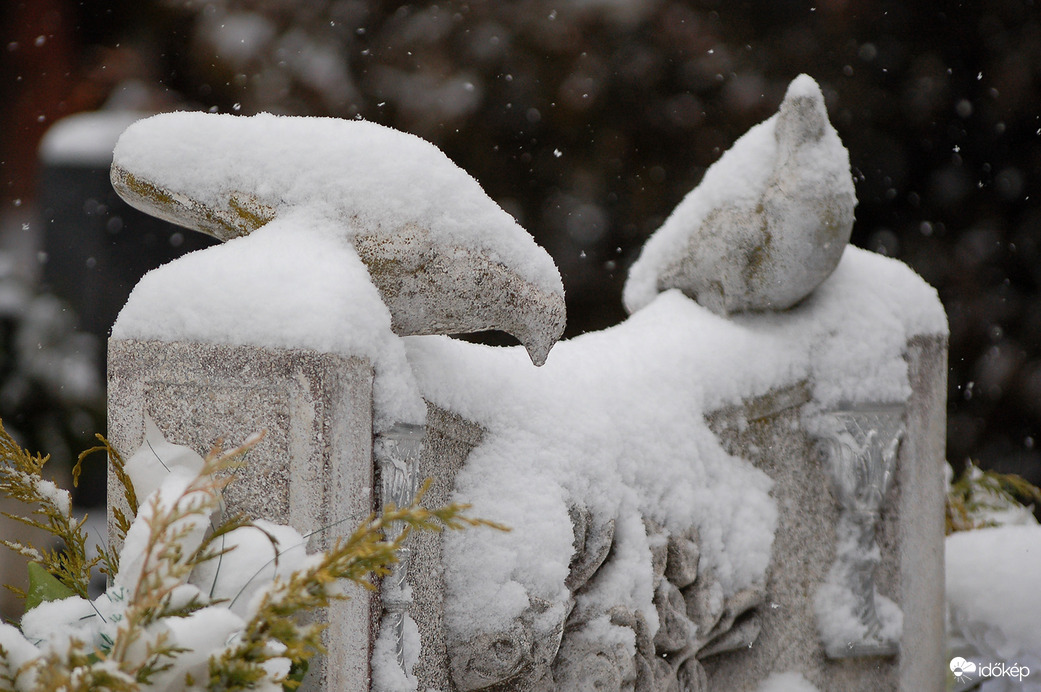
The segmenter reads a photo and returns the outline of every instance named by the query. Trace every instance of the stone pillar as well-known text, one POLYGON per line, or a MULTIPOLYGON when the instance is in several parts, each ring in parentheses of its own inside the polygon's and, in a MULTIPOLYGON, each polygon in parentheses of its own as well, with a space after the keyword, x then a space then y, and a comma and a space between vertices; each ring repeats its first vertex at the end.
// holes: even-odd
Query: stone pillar
POLYGON ((905 518, 901 525, 899 557, 904 618, 899 658, 899 691, 904 692, 945 689, 947 665, 945 622, 945 566, 944 553, 946 482, 945 470, 946 458, 947 340, 939 337, 911 339, 907 350, 908 372, 912 393, 907 412, 908 433, 900 457, 907 460, 897 471, 897 477, 903 491, 899 500, 898 514, 905 518))
POLYGON ((773 672, 798 671, 821 690, 940 692, 945 686, 943 576, 946 340, 939 336, 912 338, 905 350, 912 392, 909 402, 870 402, 820 414, 838 422, 833 433, 850 445, 849 459, 862 486, 858 502, 842 498, 826 439, 809 434, 802 412, 811 397, 804 383, 710 414, 709 423, 729 452, 752 461, 776 482, 772 491, 780 513, 766 589, 766 602, 759 612, 762 630, 751 648, 704 658, 710 689, 751 690, 773 672), (822 640, 816 601, 822 588, 849 586, 857 607, 865 605, 865 636, 844 641, 840 648, 822 640), (903 616, 899 637, 890 641, 867 621, 892 615, 891 608, 879 616, 874 607, 888 608, 874 593, 893 602, 903 616), (878 559, 872 551, 844 553, 837 546, 846 525, 854 527, 865 545, 878 547, 878 559), (886 478, 884 464, 889 453, 894 453, 886 478))
MULTIPOLYGON (((236 445, 257 431, 266 430, 266 437, 249 453, 237 479, 224 491, 227 510, 290 525, 310 540, 310 550, 326 548, 337 536, 349 535, 373 510, 372 367, 362 359, 305 350, 280 350, 243 346, 111 339, 108 352, 108 405, 109 441, 124 455, 132 454, 144 440, 144 413, 149 415, 169 441, 192 448, 203 455, 219 440, 236 445)), ((313 662, 304 689, 337 690, 367 690, 369 686, 369 661, 378 613, 378 595, 352 585, 349 600, 336 602, 329 610, 325 660, 313 662)), ((123 499, 110 474, 109 505, 123 499)))

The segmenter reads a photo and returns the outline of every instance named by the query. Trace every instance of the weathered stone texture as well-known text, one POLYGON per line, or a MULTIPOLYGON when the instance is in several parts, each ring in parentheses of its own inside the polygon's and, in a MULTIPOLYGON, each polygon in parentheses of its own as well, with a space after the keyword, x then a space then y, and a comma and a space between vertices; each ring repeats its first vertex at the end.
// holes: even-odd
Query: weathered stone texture
POLYGON ((874 577, 878 592, 898 603, 903 613, 903 632, 898 655, 833 659, 826 657, 816 626, 814 597, 835 559, 835 541, 840 509, 814 439, 805 430, 801 422, 802 406, 810 398, 805 384, 710 414, 708 422, 730 452, 753 462, 776 481, 772 493, 781 510, 766 590, 766 605, 761 609, 762 631, 752 648, 705 659, 710 690, 753 691, 771 672, 798 671, 821 690, 935 692, 945 689, 943 575, 946 340, 932 336, 911 339, 906 355, 913 392, 905 413, 906 433, 899 450, 894 481, 886 497, 877 534, 882 559, 874 577))
MULTIPOLYGON (((372 418, 372 368, 365 360, 326 353, 209 344, 148 342, 112 339, 109 344, 109 441, 124 455, 132 454, 144 440, 144 416, 147 412, 170 442, 185 445, 204 455, 220 439, 236 445, 262 429, 266 437, 246 456, 246 463, 224 495, 228 510, 289 525, 310 538, 310 549, 324 549, 335 537, 349 534, 373 509, 372 418)), ((329 651, 326 661, 313 665, 307 684, 310 689, 338 690, 368 689, 369 653, 374 635, 375 597, 360 587, 348 587, 352 597, 329 608, 325 640, 329 651)), ((109 503, 122 503, 121 494, 110 474, 109 503)))

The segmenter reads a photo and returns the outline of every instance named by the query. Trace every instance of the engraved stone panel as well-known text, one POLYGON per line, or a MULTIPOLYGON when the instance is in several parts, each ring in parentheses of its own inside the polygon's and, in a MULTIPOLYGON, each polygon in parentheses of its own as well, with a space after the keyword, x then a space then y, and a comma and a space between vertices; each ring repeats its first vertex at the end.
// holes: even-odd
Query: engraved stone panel
MULTIPOLYGON (((821 690, 937 692, 944 689, 943 528, 946 340, 938 335, 912 338, 906 352, 911 398, 895 410, 880 406, 860 423, 836 419, 855 428, 845 434, 874 450, 877 473, 865 475, 863 500, 881 509, 876 520, 858 522, 849 517, 849 527, 873 530, 864 532, 873 568, 857 574, 870 575, 878 594, 887 596, 902 612, 902 631, 897 642, 899 654, 832 658, 825 654, 818 631, 813 597, 821 586, 829 583, 829 573, 837 559, 837 542, 847 509, 835 498, 831 468, 820 460, 817 438, 812 435, 802 413, 811 399, 810 383, 804 383, 709 414, 709 423, 729 452, 752 461, 771 476, 780 514, 763 606, 757 610, 762 630, 752 646, 704 659, 709 690, 753 689, 772 672, 797 670, 821 690)), ((892 648, 872 652, 876 654, 892 653, 892 648)))
POLYGON ((905 433, 904 408, 901 404, 886 405, 863 405, 822 413, 817 423, 823 462, 827 467, 834 496, 841 509, 836 532, 836 557, 825 583, 818 592, 818 623, 827 655, 832 658, 893 655, 897 653, 902 617, 898 607, 876 591, 875 574, 882 557, 876 537, 878 526, 894 476, 898 448, 905 433), (848 620, 850 627, 837 632, 831 623, 836 620, 848 620))
MULTIPOLYGON (((259 430, 266 430, 265 439, 247 455, 245 467, 235 471, 237 478, 225 496, 230 510, 289 524, 310 539, 310 549, 324 548, 337 536, 348 534, 373 510, 372 414, 372 368, 364 359, 302 350, 280 350, 211 344, 149 342, 112 339, 109 344, 109 440, 124 455, 137 450, 143 439, 145 411, 169 440, 205 454, 219 438, 236 445, 259 430)), ((371 592, 348 584, 351 599, 335 603, 327 612, 329 626, 323 638, 329 651, 325 659, 313 662, 303 689, 337 690, 368 689, 370 649, 375 630, 376 599, 371 592)), ((123 500, 110 477, 109 505, 123 500)))
MULTIPOLYGON (((796 670, 822 690, 866 692, 878 689, 939 692, 943 688, 942 665, 921 663, 916 657, 934 661, 943 655, 942 558, 943 371, 946 352, 943 337, 923 337, 908 344, 907 359, 912 389, 911 399, 894 407, 860 405, 855 412, 831 412, 834 434, 858 452, 848 473, 834 473, 828 457, 820 457, 821 414, 812 412, 813 382, 802 381, 708 415, 709 424, 729 453, 749 460, 772 477, 780 516, 766 583, 724 598, 710 571, 701 569, 698 531, 675 535, 645 519, 655 577, 655 599, 659 628, 653 636, 640 614, 589 598, 549 620, 536 602, 509 626, 472 639, 452 632, 447 646, 452 686, 461 690, 545 690, 584 689, 583 685, 646 692, 676 689, 728 691, 754 689, 773 673, 796 670), (847 582, 831 579, 836 563, 841 577, 858 577, 858 592, 884 595, 903 617, 903 634, 881 648, 854 647, 857 657, 830 658, 822 647, 814 598, 823 585, 847 582), (632 631, 637 653, 623 655, 587 627, 594 620, 632 631), (863 539, 862 553, 837 550, 842 534, 863 539), (899 646, 900 656, 888 655, 899 646)), ((565 584, 573 594, 590 594, 611 562, 615 527, 576 505, 570 509, 576 548, 565 584)), ((480 437, 431 452, 432 456, 465 453, 480 437)))
MULTIPOLYGON (((405 424, 397 424, 387 431, 378 435, 373 446, 380 493, 378 503, 382 508, 392 504, 399 508, 411 505, 415 501, 418 487, 418 464, 424 448, 424 426, 405 424)), ((382 578, 380 589, 383 610, 382 619, 384 624, 381 628, 388 626, 393 633, 396 664, 404 671, 407 669, 404 633, 406 612, 411 599, 407 587, 411 558, 411 546, 407 540, 398 552, 398 562, 391 566, 390 573, 382 578)), ((390 526, 384 532, 387 540, 395 540, 403 533, 405 526, 390 526)))

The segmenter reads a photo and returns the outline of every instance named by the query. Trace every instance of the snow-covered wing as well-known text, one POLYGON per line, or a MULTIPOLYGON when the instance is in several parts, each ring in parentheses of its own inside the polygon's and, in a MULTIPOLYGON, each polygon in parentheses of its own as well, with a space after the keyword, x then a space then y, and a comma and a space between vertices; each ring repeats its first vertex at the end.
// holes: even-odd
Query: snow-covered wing
POLYGON ((135 123, 122 134, 115 148, 111 177, 114 187, 128 203, 150 214, 224 240, 245 235, 294 209, 334 222, 344 241, 354 244, 391 312, 397 334, 451 333, 499 329, 514 334, 527 348, 534 362, 541 363, 564 329, 565 313, 561 278, 552 260, 514 220, 483 192, 478 183, 433 145, 417 137, 365 121, 262 115, 247 117, 184 112, 163 114, 135 123))

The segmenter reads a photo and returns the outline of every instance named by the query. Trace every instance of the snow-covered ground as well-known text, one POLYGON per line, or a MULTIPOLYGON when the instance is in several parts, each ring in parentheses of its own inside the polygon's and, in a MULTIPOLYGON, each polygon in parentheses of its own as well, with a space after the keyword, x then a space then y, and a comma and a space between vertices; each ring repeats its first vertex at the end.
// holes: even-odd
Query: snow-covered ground
POLYGON ((1041 572, 1041 527, 1031 517, 1024 522, 954 533, 946 540, 946 569, 949 647, 951 659, 962 658, 972 663, 971 667, 962 665, 963 673, 957 676, 957 683, 971 683, 983 680, 982 692, 1036 692, 1041 689, 1041 598, 1037 592, 1041 572))

